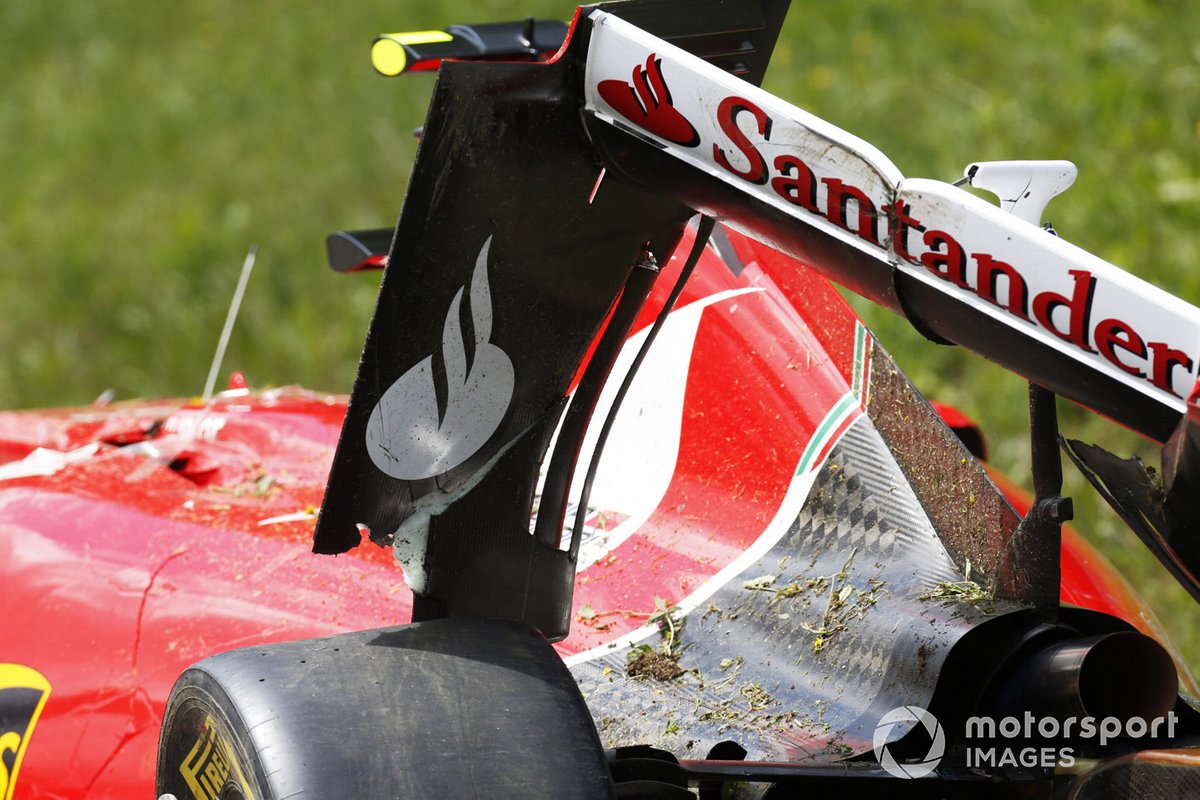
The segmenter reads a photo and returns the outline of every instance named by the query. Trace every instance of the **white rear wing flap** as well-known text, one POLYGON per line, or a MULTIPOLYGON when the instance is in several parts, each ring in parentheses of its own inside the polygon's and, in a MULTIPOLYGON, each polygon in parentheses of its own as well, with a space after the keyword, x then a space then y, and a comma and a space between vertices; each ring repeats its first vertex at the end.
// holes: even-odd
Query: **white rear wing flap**
POLYGON ((964 346, 1021 375, 1161 442, 1167 439, 1186 408, 1185 400, 1196 382, 1200 347, 1200 309, 1072 244, 957 187, 934 180, 906 178, 876 147, 610 14, 594 10, 585 79, 586 106, 592 137, 614 171, 662 190, 788 254, 869 299, 907 316, 927 335, 964 346))

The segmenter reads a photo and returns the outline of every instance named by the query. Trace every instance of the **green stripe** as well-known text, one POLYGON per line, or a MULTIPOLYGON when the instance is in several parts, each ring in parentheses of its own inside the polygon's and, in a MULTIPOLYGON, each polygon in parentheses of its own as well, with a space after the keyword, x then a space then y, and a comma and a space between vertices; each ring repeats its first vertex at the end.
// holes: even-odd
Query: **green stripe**
POLYGON ((822 448, 834 429, 844 420, 857 404, 857 395, 853 393, 846 393, 827 414, 818 427, 809 443, 806 447, 795 474, 798 475, 808 471, 809 463, 822 448))
POLYGON ((860 323, 856 323, 855 344, 852 386, 853 391, 856 396, 861 396, 863 388, 863 372, 866 358, 868 330, 860 323))

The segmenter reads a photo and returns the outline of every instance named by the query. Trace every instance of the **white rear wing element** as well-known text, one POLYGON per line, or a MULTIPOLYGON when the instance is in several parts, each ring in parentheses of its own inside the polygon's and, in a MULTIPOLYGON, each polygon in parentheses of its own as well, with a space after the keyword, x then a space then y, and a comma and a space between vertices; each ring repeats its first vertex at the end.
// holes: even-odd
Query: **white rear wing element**
MULTIPOLYGON (((1111 413, 1109 393, 1121 394, 1121 420, 1137 428, 1138 408, 1154 408, 1151 417, 1177 419, 1196 381, 1200 340, 1200 309, 1045 231, 1032 221, 1042 209, 1014 215, 948 183, 906 177, 874 146, 610 14, 595 11, 586 72, 586 109, 594 118, 633 135, 735 190, 768 214, 779 212, 878 261, 881 286, 893 286, 897 274, 907 277, 931 310, 925 320, 939 333, 938 319, 953 318, 951 339, 1028 377, 1045 380, 1047 355, 1063 357, 1067 386, 1050 387, 1083 404, 1111 413)), ((742 217, 736 226, 778 247, 778 237, 742 217)), ((813 267, 837 281, 839 265, 814 263, 813 267)), ((1162 439, 1164 425, 1157 423, 1142 431, 1162 439)), ((867 298, 895 307, 883 291, 867 298)), ((1057 184, 1069 184, 1065 169, 1057 184)))
POLYGON ((589 47, 585 91, 587 110, 599 118, 668 151, 672 155, 858 248, 878 250, 887 238, 885 218, 860 221, 859 216, 883 209, 893 198, 903 175, 886 157, 872 145, 612 15, 597 11, 593 13, 594 30, 589 47), (697 135, 688 143, 680 143, 666 123, 671 110, 692 125, 697 135))
POLYGON ((905 211, 897 216, 891 250, 891 262, 911 276, 949 294, 974 311, 989 316, 1141 392, 1152 401, 1166 404, 1181 413, 1196 377, 1195 353, 1200 345, 1200 310, 1098 257, 949 184, 926 179, 904 179, 896 194, 905 211))

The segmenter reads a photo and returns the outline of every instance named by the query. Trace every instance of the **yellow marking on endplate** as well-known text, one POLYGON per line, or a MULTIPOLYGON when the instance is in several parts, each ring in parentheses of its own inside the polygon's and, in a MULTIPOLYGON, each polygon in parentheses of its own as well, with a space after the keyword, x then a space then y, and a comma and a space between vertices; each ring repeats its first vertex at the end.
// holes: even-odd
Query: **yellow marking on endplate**
POLYGON ((386 34, 379 36, 372 45, 371 56, 373 67, 380 73, 386 76, 397 76, 406 70, 408 58, 404 45, 417 45, 450 42, 454 37, 443 31, 419 31, 417 32, 386 34))

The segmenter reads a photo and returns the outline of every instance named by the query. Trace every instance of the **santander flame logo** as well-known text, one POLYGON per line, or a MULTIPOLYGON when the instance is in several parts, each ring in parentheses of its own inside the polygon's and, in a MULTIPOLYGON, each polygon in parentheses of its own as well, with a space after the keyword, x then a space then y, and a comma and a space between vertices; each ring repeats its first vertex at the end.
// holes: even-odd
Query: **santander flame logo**
POLYGON ((644 129, 673 143, 687 147, 697 147, 700 142, 699 134, 693 125, 673 106, 671 95, 662 73, 661 60, 652 52, 643 66, 635 66, 632 75, 632 86, 620 80, 605 80, 598 83, 597 90, 602 98, 615 110, 644 129))
POLYGON ((498 429, 512 400, 515 374, 508 354, 491 342, 492 304, 487 274, 487 259, 492 237, 481 248, 469 286, 469 309, 473 325, 472 350, 469 361, 460 318, 460 307, 466 287, 460 288, 451 302, 443 325, 442 352, 445 368, 445 409, 439 409, 434 379, 432 354, 411 368, 384 392, 368 420, 365 437, 367 450, 372 461, 383 473, 400 480, 417 480, 435 477, 463 463, 477 452, 498 429))

